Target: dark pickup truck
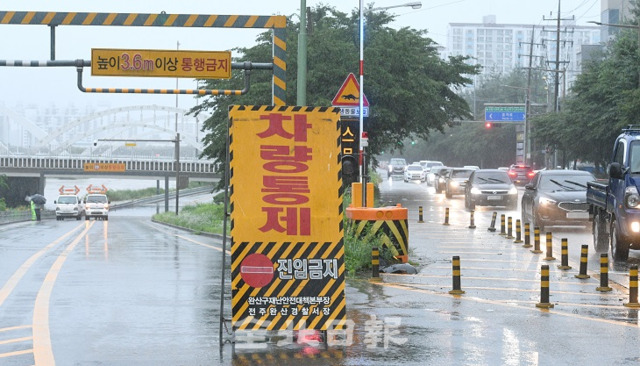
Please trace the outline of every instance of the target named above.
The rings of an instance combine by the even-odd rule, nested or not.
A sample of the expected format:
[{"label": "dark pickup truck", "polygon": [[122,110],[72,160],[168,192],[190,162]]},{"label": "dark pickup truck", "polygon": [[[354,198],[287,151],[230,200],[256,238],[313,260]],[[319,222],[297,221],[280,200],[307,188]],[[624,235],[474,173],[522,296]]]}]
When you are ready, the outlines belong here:
[{"label": "dark pickup truck", "polygon": [[587,199],[593,219],[592,229],[594,245],[597,252],[607,252],[610,246],[613,259],[619,261],[627,261],[630,249],[640,249],[640,126],[627,126],[616,139],[613,150],[612,158],[607,170],[609,177],[607,182],[589,182],[587,188]]}]

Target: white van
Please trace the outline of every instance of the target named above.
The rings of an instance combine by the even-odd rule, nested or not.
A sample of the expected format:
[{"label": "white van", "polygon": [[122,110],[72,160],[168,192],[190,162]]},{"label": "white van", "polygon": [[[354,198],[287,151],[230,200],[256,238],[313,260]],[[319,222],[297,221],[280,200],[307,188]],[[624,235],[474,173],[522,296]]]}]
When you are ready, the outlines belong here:
[{"label": "white van", "polygon": [[108,220],[109,206],[110,202],[105,194],[88,194],[85,198],[85,205],[86,215],[85,217],[87,221],[92,217],[97,220],[97,219]]},{"label": "white van", "polygon": [[74,218],[79,221],[85,214],[85,210],[81,200],[77,195],[61,195],[53,202],[56,206],[55,209],[56,219],[59,221],[65,218]]}]

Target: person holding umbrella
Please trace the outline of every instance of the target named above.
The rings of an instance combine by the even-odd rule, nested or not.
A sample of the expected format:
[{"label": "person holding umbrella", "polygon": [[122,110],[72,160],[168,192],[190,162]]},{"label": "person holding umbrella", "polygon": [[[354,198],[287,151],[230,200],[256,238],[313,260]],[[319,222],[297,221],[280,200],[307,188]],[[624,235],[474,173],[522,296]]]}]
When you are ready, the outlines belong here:
[{"label": "person holding umbrella", "polygon": [[46,198],[43,196],[39,194],[35,194],[30,197],[30,201],[32,216],[32,220],[42,221],[41,220],[41,211],[43,207],[46,202]]}]

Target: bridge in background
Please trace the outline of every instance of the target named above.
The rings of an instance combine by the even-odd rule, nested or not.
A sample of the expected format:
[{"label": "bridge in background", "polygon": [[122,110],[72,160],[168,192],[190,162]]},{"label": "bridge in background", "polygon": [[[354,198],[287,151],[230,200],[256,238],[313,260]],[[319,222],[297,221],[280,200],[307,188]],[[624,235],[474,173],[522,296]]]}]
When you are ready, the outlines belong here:
[{"label": "bridge in background", "polygon": [[[158,179],[169,177],[175,177],[176,169],[176,160],[155,159],[151,160],[118,158],[50,157],[0,156],[0,173],[9,177],[64,177],[97,176],[114,178],[135,178]],[[180,160],[179,165],[180,178],[184,177],[190,180],[203,181],[219,181],[219,175],[215,173],[215,162],[206,160]],[[98,164],[124,164],[124,171],[110,171],[98,172],[94,170],[85,170],[85,163]]]}]

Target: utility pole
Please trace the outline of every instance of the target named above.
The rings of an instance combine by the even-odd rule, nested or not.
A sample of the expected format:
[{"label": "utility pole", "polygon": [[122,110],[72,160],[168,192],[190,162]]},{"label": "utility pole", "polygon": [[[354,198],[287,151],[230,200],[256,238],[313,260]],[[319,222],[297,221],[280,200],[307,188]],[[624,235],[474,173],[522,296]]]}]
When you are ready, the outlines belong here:
[{"label": "utility pole", "polygon": [[560,61],[560,48],[561,42],[560,38],[561,32],[561,20],[572,20],[574,19],[573,15],[571,18],[561,18],[561,0],[558,0],[558,12],[556,18],[549,18],[543,17],[543,19],[548,21],[551,20],[556,21],[556,37],[555,41],[556,45],[555,60],[553,61],[546,61],[550,63],[555,63],[555,67],[554,90],[554,112],[558,113],[559,109],[559,76],[561,72],[564,72],[564,70],[560,70],[560,63],[567,63],[570,61]]},{"label": "utility pole", "polygon": [[534,46],[541,46],[542,44],[535,43],[535,26],[532,26],[531,43],[527,43],[529,46],[529,60],[527,70],[528,70],[526,90],[525,109],[524,135],[523,138],[524,161],[525,165],[531,164],[531,152],[532,150],[530,140],[530,118],[531,96],[531,82],[534,57],[542,57],[540,56],[533,56],[533,50]]},{"label": "utility pole", "polygon": [[297,83],[297,105],[302,106],[306,105],[306,93],[307,61],[307,41],[306,4],[306,0],[300,0],[300,17],[298,41],[298,60]]}]

